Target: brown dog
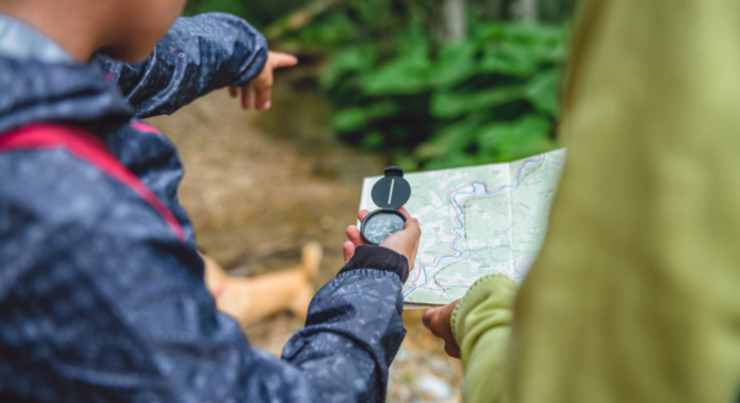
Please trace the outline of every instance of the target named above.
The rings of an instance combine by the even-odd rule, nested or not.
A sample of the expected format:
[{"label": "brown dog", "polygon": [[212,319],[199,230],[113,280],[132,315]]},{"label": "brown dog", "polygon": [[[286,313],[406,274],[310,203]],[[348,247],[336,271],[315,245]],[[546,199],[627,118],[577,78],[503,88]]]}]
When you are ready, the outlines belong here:
[{"label": "brown dog", "polygon": [[214,260],[206,255],[202,255],[205,265],[205,282],[208,290],[214,296],[219,310],[233,317],[243,326],[265,318],[284,310],[288,310],[298,317],[305,319],[310,301],[314,294],[314,288],[309,280],[316,277],[323,253],[321,245],[315,241],[303,246],[300,266],[294,268],[252,277],[237,277],[231,276]]}]

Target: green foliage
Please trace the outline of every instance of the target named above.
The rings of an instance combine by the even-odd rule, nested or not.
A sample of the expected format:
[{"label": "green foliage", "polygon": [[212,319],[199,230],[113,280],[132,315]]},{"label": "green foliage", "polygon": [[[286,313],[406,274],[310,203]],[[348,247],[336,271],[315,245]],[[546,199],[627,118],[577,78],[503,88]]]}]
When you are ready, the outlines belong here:
[{"label": "green foliage", "polygon": [[186,14],[193,15],[203,13],[216,11],[229,13],[242,16],[247,12],[242,1],[238,0],[191,0],[186,7]]},{"label": "green foliage", "polygon": [[[343,140],[367,149],[387,153],[405,168],[439,168],[511,160],[554,148],[553,136],[558,110],[558,101],[567,42],[567,28],[561,24],[528,24],[490,21],[513,18],[515,0],[492,2],[484,0],[467,0],[469,14],[466,42],[446,46],[441,26],[446,17],[438,0],[278,0],[259,2],[240,0],[190,0],[187,12],[224,11],[247,17],[256,27],[277,26],[282,46],[306,52],[318,51],[330,54],[331,64],[320,80],[334,108],[332,128]],[[542,21],[564,21],[572,15],[575,0],[550,0],[538,2]],[[295,21],[311,21],[300,28],[291,28]]]},{"label": "green foliage", "polygon": [[266,27],[280,17],[293,11],[305,4],[305,0],[279,0],[259,1],[237,0],[189,0],[186,7],[185,14],[190,15],[216,11],[230,13],[245,18],[257,28],[261,29]]},{"label": "green foliage", "polygon": [[335,109],[332,126],[338,135],[346,141],[372,150],[390,151],[397,163],[408,168],[440,168],[511,160],[550,150],[555,146],[552,137],[556,122],[563,61],[566,53],[567,30],[561,26],[529,25],[514,23],[476,23],[468,40],[463,43],[440,47],[437,52],[418,22],[413,21],[398,33],[390,53],[380,40],[357,45],[342,46],[333,53],[331,67],[322,78],[322,83]]}]

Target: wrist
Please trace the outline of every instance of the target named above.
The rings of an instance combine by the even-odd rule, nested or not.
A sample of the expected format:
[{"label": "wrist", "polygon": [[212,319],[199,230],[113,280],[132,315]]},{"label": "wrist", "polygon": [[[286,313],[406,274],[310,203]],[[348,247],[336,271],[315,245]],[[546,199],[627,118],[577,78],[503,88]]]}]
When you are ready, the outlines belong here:
[{"label": "wrist", "polygon": [[409,275],[409,267],[408,260],[402,255],[388,248],[372,245],[361,245],[357,247],[353,256],[347,264],[338,273],[342,273],[359,269],[374,269],[392,272],[398,275],[402,283],[405,283]]}]

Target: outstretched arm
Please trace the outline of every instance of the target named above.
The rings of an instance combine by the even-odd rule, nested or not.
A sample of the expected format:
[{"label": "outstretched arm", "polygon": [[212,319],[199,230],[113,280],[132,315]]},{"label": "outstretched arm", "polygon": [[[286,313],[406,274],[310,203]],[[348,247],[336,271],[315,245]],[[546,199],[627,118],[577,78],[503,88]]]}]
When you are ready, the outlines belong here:
[{"label": "outstretched arm", "polygon": [[265,38],[245,20],[232,15],[221,13],[208,13],[192,17],[181,17],[156,46],[152,55],[146,61],[136,64],[128,64],[115,61],[103,56],[98,56],[99,61],[107,71],[111,72],[123,94],[133,106],[138,117],[142,118],[173,113],[199,97],[217,89],[228,86],[241,87],[260,74],[268,59],[268,48]]}]

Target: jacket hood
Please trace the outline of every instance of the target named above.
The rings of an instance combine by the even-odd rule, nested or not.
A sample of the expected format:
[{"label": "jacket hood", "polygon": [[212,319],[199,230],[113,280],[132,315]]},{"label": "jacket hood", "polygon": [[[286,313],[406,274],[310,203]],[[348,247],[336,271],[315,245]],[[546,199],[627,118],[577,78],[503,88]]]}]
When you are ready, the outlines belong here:
[{"label": "jacket hood", "polygon": [[2,16],[0,23],[0,134],[31,123],[46,122],[68,123],[89,128],[111,127],[126,123],[132,117],[132,109],[124,98],[119,95],[114,85],[108,81],[102,69],[94,63],[87,65],[80,65],[59,55],[56,45],[49,39],[42,36],[20,22]]},{"label": "jacket hood", "polygon": [[34,60],[20,60],[0,56],[0,134],[31,123],[42,122],[53,122],[68,123],[88,127],[119,125],[128,121],[132,115],[131,107],[117,92],[113,84],[108,83],[102,70],[94,65],[83,66],[70,63],[66,64],[51,64]]}]

